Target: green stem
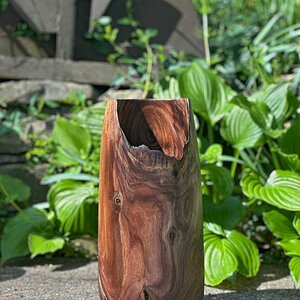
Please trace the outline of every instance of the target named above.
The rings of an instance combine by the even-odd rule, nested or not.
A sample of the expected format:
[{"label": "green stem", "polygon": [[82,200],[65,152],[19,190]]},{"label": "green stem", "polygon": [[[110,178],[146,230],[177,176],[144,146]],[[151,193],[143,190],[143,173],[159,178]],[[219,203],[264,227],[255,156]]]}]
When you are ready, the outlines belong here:
[{"label": "green stem", "polygon": [[[20,207],[14,200],[10,199],[9,194],[1,182],[0,183],[0,187],[5,196],[6,196],[8,201],[20,214],[24,216],[24,212],[23,211]],[[26,220],[34,227],[37,229],[39,228],[33,223],[31,219],[26,216]]]},{"label": "green stem", "polygon": [[253,172],[257,173],[257,169],[255,165],[251,160],[248,155],[244,150],[240,149],[238,150],[239,154],[243,160],[244,160],[246,164]]},{"label": "green stem", "polygon": [[240,149],[239,152],[239,153],[241,157],[245,162],[250,169],[255,173],[258,174],[265,180],[267,179],[267,176],[260,165],[257,165],[251,161],[251,159],[248,155],[245,150]]},{"label": "green stem", "polygon": [[221,155],[220,158],[221,161],[232,162],[236,161],[238,164],[242,165],[246,165],[246,164],[243,160],[236,158],[235,158],[231,156],[225,155]]},{"label": "green stem", "polygon": [[207,13],[202,13],[203,32],[203,38],[205,54],[207,64],[210,65],[211,63],[210,51],[209,42],[208,22],[208,17]]},{"label": "green stem", "polygon": [[252,149],[248,149],[248,151],[251,157],[255,162],[255,164],[257,167],[259,174],[266,180],[268,177],[263,168],[260,162],[259,163],[259,159],[262,149],[262,147],[261,146],[256,154],[255,154],[253,150]]},{"label": "green stem", "polygon": [[116,52],[120,55],[124,55],[124,49],[116,43],[114,42],[110,42],[110,43]]},{"label": "green stem", "polygon": [[208,133],[208,137],[209,143],[210,145],[214,143],[214,133],[213,126],[211,126],[208,122],[207,124]]},{"label": "green stem", "polygon": [[[231,165],[231,169],[230,173],[232,178],[234,178],[237,166],[237,160],[234,160]],[[234,149],[234,158],[237,159],[238,159],[239,155],[239,151],[236,149]]]},{"label": "green stem", "polygon": [[149,92],[150,88],[151,78],[153,63],[153,53],[151,48],[148,42],[147,42],[145,46],[147,51],[148,62],[147,65],[146,78],[145,85],[142,97],[144,99],[146,98]]},{"label": "green stem", "polygon": [[10,199],[10,197],[7,191],[1,182],[0,183],[0,187],[2,191],[6,197],[9,203],[20,213],[22,213],[23,212],[21,208],[13,201],[15,200]]},{"label": "green stem", "polygon": [[275,167],[276,170],[281,169],[280,163],[277,156],[272,150],[273,147],[272,140],[268,139],[267,141],[270,151]]}]

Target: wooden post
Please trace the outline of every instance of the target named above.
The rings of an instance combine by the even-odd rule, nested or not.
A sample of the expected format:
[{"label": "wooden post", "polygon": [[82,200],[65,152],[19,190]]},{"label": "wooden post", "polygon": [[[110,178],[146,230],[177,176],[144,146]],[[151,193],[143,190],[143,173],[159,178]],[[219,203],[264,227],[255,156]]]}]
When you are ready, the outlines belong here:
[{"label": "wooden post", "polygon": [[113,300],[161,299],[166,300],[194,300],[203,299],[203,257],[202,234],[202,210],[199,161],[193,117],[187,98],[178,100],[108,100],[102,136],[100,167],[99,240],[99,285],[100,299]]}]

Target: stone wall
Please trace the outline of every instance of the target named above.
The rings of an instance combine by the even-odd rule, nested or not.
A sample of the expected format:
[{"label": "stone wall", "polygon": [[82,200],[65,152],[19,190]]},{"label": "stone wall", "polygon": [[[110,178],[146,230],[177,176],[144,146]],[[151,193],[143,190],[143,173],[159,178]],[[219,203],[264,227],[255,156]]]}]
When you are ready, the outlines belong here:
[{"label": "stone wall", "polygon": [[[10,4],[6,12],[0,15],[0,78],[7,79],[48,79],[81,82],[102,85],[108,85],[117,72],[115,68],[106,64],[104,56],[99,53],[91,42],[85,39],[86,33],[93,28],[92,20],[108,14],[114,21],[114,25],[120,29],[119,42],[127,44],[131,29],[127,26],[118,26],[117,19],[126,16],[125,0],[10,0]],[[202,56],[203,52],[202,41],[197,36],[199,29],[198,18],[190,0],[134,0],[134,14],[144,28],[153,27],[159,29],[159,35],[153,41],[176,49]],[[26,21],[36,32],[50,35],[49,41],[41,41],[31,37],[14,37],[15,26],[22,20]]]}]

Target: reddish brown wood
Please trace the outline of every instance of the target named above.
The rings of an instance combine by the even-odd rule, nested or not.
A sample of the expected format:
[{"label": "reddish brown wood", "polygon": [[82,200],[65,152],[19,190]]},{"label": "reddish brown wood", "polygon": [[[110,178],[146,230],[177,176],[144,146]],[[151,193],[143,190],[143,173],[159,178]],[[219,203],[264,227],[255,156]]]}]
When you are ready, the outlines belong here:
[{"label": "reddish brown wood", "polygon": [[178,100],[108,100],[102,137],[100,168],[99,235],[99,278],[100,298],[110,300],[114,299],[129,300],[144,299],[189,300],[203,299],[203,257],[202,234],[202,207],[200,185],[200,173],[195,130],[188,99]]}]

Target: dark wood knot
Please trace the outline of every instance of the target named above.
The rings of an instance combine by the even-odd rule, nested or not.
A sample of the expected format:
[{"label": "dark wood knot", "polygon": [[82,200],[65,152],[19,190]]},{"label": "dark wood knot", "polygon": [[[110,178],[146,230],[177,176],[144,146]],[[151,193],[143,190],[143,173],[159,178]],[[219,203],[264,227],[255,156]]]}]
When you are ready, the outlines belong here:
[{"label": "dark wood knot", "polygon": [[172,245],[176,239],[176,229],[173,227],[172,227],[169,232],[169,239],[171,243]]},{"label": "dark wood knot", "polygon": [[119,193],[117,193],[116,195],[115,193],[114,199],[114,203],[115,207],[118,212],[122,210],[121,209],[123,204],[123,199]]}]

